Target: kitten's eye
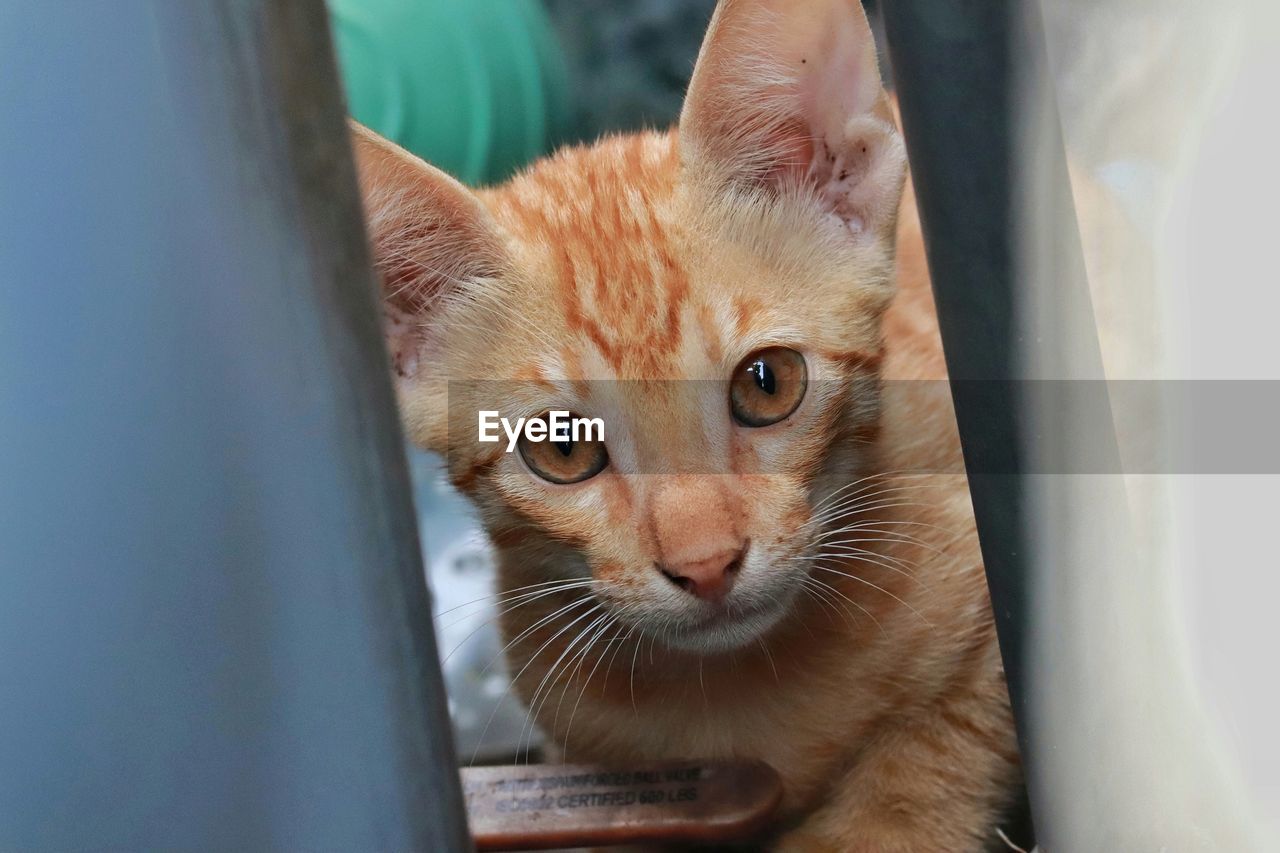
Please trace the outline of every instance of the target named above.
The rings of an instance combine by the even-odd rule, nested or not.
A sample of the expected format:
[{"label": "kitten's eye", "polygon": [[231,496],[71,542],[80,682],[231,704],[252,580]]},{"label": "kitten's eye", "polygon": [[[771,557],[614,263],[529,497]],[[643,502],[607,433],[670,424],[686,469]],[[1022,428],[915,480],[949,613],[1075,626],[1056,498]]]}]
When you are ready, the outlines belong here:
[{"label": "kitten's eye", "polygon": [[807,383],[807,372],[804,357],[794,350],[781,347],[771,347],[754,352],[739,364],[731,380],[730,396],[732,413],[738,422],[749,427],[763,427],[783,420],[796,410],[804,396]]},{"label": "kitten's eye", "polygon": [[532,471],[540,477],[554,484],[570,484],[585,481],[601,472],[608,465],[608,456],[602,440],[577,441],[556,441],[549,438],[544,441],[532,441],[522,436],[517,445],[521,456]]}]

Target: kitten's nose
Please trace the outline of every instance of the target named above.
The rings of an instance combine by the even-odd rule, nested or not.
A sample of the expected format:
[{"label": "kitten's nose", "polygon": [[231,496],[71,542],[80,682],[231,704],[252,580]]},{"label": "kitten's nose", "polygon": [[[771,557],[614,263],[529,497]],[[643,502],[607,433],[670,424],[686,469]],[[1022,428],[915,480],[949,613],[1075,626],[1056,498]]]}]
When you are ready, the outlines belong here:
[{"label": "kitten's nose", "polygon": [[731,589],[742,564],[746,549],[742,547],[721,552],[709,558],[657,566],[663,575],[679,587],[701,599],[715,603],[723,600]]}]

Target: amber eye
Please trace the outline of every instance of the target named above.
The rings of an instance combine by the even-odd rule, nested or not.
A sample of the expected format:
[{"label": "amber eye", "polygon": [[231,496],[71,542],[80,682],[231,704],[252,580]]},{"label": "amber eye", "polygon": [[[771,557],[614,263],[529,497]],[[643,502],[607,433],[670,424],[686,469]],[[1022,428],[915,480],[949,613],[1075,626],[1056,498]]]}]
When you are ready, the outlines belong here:
[{"label": "amber eye", "polygon": [[747,427],[762,427],[782,421],[797,409],[805,394],[807,379],[805,360],[801,354],[791,349],[780,347],[771,347],[754,352],[740,363],[732,376],[730,393],[732,413],[737,421]]},{"label": "amber eye", "polygon": [[585,439],[581,433],[578,441],[567,435],[565,440],[556,440],[552,437],[539,441],[531,440],[526,434],[520,438],[517,446],[522,457],[531,470],[540,477],[554,484],[569,484],[585,481],[601,472],[608,465],[608,457],[603,440],[596,438]]}]

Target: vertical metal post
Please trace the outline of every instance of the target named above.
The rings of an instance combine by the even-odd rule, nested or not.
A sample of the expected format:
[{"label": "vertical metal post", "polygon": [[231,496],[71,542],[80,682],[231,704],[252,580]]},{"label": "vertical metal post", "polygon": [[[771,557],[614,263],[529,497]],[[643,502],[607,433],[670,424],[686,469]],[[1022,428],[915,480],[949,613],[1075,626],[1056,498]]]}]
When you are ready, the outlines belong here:
[{"label": "vertical metal post", "polygon": [[[1008,684],[1028,776],[1034,778],[1036,760],[1029,731],[1031,678],[1026,668],[1034,629],[1029,580],[1038,545],[1027,477],[1037,472],[1030,459],[1069,458],[1069,447],[1054,443],[1063,436],[1037,432],[1026,395],[1036,379],[1102,378],[1102,367],[1043,38],[1034,0],[894,0],[882,4],[887,36],[958,422]],[[1095,408],[1085,439],[1120,471],[1113,427],[1105,404]]]},{"label": "vertical metal post", "polygon": [[1215,731],[1187,671],[1174,612],[1154,596],[1168,570],[1137,546],[1078,230],[1038,3],[1034,0],[893,0],[884,4],[886,28],[971,492],[1023,755],[1039,843],[1048,850],[1262,849],[1257,823],[1242,800],[1233,765],[1214,742]]},{"label": "vertical metal post", "polygon": [[469,849],[401,443],[377,324],[356,188],[322,1],[78,2],[0,5],[0,395],[0,849],[417,849],[439,851]]}]

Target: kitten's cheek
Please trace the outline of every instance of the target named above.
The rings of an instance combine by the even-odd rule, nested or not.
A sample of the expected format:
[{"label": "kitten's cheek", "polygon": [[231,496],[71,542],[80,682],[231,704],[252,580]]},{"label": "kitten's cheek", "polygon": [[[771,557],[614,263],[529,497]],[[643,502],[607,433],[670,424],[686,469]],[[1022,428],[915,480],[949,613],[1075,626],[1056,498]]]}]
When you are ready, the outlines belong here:
[{"label": "kitten's cheek", "polygon": [[634,605],[638,601],[646,601],[651,593],[651,578],[646,577],[646,570],[622,561],[609,560],[591,565],[592,578],[596,583],[596,595],[608,603],[620,606]]},{"label": "kitten's cheek", "polygon": [[670,582],[661,576],[654,567],[647,565],[639,566],[617,563],[610,563],[592,569],[593,578],[596,582],[595,593],[605,603],[626,612],[629,618],[644,620],[653,613],[666,611],[673,601],[683,603],[680,596],[669,595],[672,589]]},{"label": "kitten's cheek", "polygon": [[609,589],[620,588],[624,585],[619,582],[625,575],[625,568],[620,562],[607,561],[600,563],[592,563],[591,572],[594,579],[603,584],[607,584]]},{"label": "kitten's cheek", "polygon": [[813,512],[807,501],[800,500],[782,513],[777,525],[781,531],[774,541],[780,545],[794,540],[813,519]]}]

